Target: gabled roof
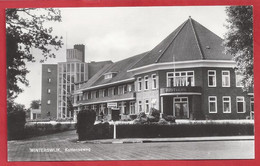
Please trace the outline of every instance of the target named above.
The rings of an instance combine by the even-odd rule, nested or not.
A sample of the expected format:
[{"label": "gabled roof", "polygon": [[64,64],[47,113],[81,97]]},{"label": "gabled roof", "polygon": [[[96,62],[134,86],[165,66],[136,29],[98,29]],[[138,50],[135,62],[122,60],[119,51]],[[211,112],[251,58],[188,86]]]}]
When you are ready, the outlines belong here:
[{"label": "gabled roof", "polygon": [[197,22],[191,18],[189,18],[161,42],[149,52],[139,61],[134,65],[131,69],[137,68],[156,63],[173,62],[183,61],[202,60],[231,60],[233,56],[224,54],[224,48],[222,45],[223,40],[218,36]]},{"label": "gabled roof", "polygon": [[[88,82],[84,84],[81,88],[82,89],[94,88],[96,86],[100,86],[112,83],[114,83],[130,79],[134,78],[132,72],[127,72],[131,67],[143,57],[146,53],[143,53],[117,62],[107,65],[97,72]],[[113,77],[108,79],[104,79],[104,74],[106,74],[107,73],[117,73]]]}]

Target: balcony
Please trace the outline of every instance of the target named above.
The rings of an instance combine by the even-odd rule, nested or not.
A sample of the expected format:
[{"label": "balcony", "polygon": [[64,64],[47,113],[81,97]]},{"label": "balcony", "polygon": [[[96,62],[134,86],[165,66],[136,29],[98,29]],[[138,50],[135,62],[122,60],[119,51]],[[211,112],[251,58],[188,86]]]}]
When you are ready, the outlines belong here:
[{"label": "balcony", "polygon": [[90,103],[88,104],[103,103],[110,102],[119,101],[134,100],[136,96],[135,93],[136,92],[126,92],[128,93],[117,95],[115,95],[103,97],[88,99],[76,102],[78,103],[77,104],[86,104]]},{"label": "balcony", "polygon": [[172,87],[160,88],[160,93],[161,95],[180,94],[201,94],[202,88],[198,86],[190,87],[192,86],[180,86],[178,87]]}]

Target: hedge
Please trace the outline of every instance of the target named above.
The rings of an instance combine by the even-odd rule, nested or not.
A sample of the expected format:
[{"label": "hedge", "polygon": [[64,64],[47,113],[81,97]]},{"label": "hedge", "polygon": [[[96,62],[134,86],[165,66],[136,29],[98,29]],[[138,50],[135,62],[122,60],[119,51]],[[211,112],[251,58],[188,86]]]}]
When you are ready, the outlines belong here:
[{"label": "hedge", "polygon": [[[192,137],[215,136],[229,136],[250,135],[254,135],[254,124],[250,123],[233,124],[231,123],[210,123],[178,124],[165,124],[152,123],[148,124],[120,124],[116,126],[117,138],[159,138],[182,137]],[[98,124],[94,126],[94,131],[91,139],[109,139],[113,138],[113,125],[103,124]]]},{"label": "hedge", "polygon": [[75,130],[75,124],[69,124],[71,123],[65,124],[58,123],[53,125],[54,124],[42,124],[38,123],[40,124],[29,125],[25,125],[24,129],[18,134],[14,137],[8,137],[8,140],[11,140],[24,139],[39,136],[45,135],[52,134],[65,131],[71,130]]}]

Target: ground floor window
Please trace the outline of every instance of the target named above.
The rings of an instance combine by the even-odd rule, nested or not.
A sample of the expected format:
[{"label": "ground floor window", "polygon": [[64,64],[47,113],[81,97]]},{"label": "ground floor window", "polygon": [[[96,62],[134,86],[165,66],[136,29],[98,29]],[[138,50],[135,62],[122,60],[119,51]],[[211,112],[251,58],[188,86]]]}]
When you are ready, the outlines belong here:
[{"label": "ground floor window", "polygon": [[149,113],[149,100],[145,100],[145,113]]},{"label": "ground floor window", "polygon": [[208,101],[209,105],[209,113],[217,113],[217,97],[215,96],[209,96],[208,100],[210,101]]},{"label": "ground floor window", "polygon": [[135,114],[135,102],[130,102],[130,114]]},{"label": "ground floor window", "polygon": [[244,97],[240,96],[239,95],[236,99],[237,105],[237,113],[244,113],[245,111],[245,102]]},{"label": "ground floor window", "polygon": [[142,101],[139,101],[138,104],[138,111],[141,112],[142,112]]},{"label": "ground floor window", "polygon": [[223,113],[231,113],[231,100],[229,96],[224,96],[223,99]]}]

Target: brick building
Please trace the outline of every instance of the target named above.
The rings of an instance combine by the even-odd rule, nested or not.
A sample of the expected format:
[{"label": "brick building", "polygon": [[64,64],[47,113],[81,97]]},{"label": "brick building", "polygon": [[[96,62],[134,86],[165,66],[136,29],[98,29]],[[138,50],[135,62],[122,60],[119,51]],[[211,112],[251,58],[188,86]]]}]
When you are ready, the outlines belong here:
[{"label": "brick building", "polygon": [[111,109],[120,108],[121,118],[125,118],[132,114],[136,114],[142,111],[148,114],[152,107],[160,110],[162,114],[172,115],[179,119],[245,119],[253,116],[254,108],[254,97],[252,88],[249,92],[243,92],[240,82],[241,76],[235,72],[235,63],[232,59],[231,55],[224,54],[223,40],[215,34],[191,18],[189,18],[168,36],[150,51],[128,58],[106,66],[99,71],[88,81],[75,91],[74,102],[75,109],[79,109],[79,106],[95,109],[97,113],[103,112],[109,120],[111,117]]}]

